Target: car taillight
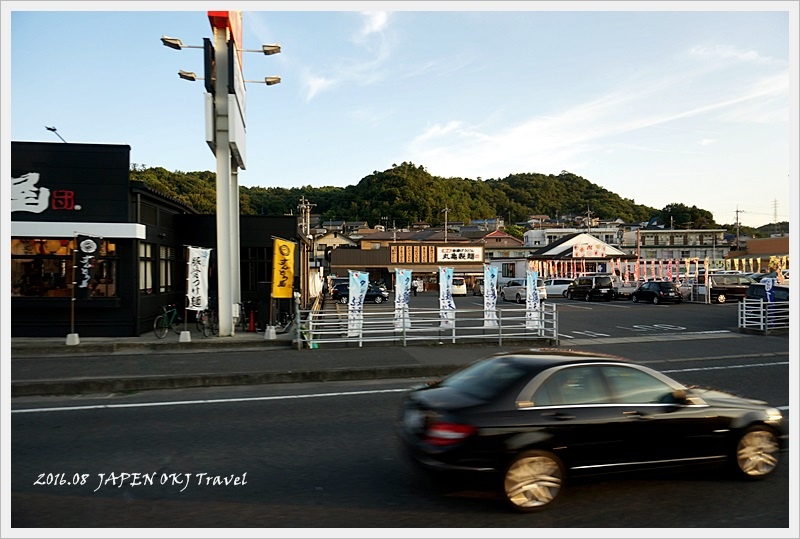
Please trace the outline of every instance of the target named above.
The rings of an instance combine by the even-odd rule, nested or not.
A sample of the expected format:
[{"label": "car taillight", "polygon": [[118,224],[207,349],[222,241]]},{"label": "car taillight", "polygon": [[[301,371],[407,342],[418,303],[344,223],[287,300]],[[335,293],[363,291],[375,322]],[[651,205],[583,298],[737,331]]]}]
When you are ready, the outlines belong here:
[{"label": "car taillight", "polygon": [[428,425],[425,435],[425,442],[437,446],[446,446],[455,444],[462,441],[476,432],[477,428],[471,425],[439,422],[435,422]]}]

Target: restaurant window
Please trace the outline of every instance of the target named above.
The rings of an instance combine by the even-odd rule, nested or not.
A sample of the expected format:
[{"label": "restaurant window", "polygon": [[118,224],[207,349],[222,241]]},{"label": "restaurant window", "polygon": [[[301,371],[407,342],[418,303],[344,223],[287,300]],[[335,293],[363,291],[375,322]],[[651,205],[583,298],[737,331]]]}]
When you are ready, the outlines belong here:
[{"label": "restaurant window", "polygon": [[[11,238],[11,295],[17,297],[73,297],[75,275],[74,240],[59,239]],[[98,239],[99,249],[96,256],[91,261],[91,297],[117,297],[116,285],[118,263],[115,244],[107,240]]]},{"label": "restaurant window", "polygon": [[153,294],[153,271],[154,267],[153,250],[153,244],[143,242],[139,244],[139,292],[143,294]]},{"label": "restaurant window", "polygon": [[175,257],[175,251],[174,247],[166,246],[160,246],[159,251],[159,292],[163,293],[173,291],[173,280],[175,272],[175,266],[176,262]]}]

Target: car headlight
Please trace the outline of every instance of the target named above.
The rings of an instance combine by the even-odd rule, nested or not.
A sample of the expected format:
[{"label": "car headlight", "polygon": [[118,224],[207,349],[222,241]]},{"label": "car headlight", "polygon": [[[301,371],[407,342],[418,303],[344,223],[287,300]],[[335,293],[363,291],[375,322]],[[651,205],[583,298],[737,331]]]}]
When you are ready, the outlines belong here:
[{"label": "car headlight", "polygon": [[774,408],[771,408],[767,410],[768,421],[780,421],[784,418],[782,418],[782,414],[779,410]]}]

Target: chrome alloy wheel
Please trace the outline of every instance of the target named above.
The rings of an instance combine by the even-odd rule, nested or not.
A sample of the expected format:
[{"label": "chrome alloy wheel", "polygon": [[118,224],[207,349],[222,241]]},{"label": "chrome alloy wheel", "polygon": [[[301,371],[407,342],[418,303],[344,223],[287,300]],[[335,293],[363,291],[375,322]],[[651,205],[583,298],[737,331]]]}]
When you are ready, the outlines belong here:
[{"label": "chrome alloy wheel", "polygon": [[745,476],[749,478],[762,478],[773,472],[778,464],[780,447],[776,436],[772,431],[762,427],[755,427],[745,432],[738,442],[736,450],[736,462],[738,470]]},{"label": "chrome alloy wheel", "polygon": [[558,457],[550,453],[541,451],[532,451],[520,455],[509,467],[504,478],[504,496],[513,508],[519,511],[533,511],[542,509],[554,502],[561,490],[564,477],[564,469]]}]

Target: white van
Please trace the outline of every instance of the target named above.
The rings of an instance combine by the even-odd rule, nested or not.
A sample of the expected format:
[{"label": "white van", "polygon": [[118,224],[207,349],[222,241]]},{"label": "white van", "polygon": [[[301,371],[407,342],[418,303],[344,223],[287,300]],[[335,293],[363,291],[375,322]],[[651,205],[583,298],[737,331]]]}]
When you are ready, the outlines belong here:
[{"label": "white van", "polygon": [[453,277],[452,282],[452,287],[451,292],[453,296],[467,296],[467,288],[465,280],[463,277]]}]

